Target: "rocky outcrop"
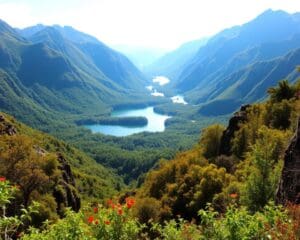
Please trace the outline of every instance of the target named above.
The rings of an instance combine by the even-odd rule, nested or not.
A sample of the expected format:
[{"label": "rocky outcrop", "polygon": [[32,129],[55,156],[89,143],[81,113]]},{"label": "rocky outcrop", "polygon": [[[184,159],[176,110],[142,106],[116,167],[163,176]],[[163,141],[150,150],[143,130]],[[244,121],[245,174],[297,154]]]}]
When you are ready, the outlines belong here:
[{"label": "rocky outcrop", "polygon": [[2,115],[0,115],[0,135],[7,135],[5,134],[12,136],[16,134],[17,132],[16,128],[8,122],[6,120],[4,116]]},{"label": "rocky outcrop", "polygon": [[60,169],[62,173],[62,178],[59,182],[55,189],[53,194],[55,198],[57,203],[58,209],[57,208],[58,213],[62,213],[63,208],[66,207],[71,207],[75,212],[79,211],[81,204],[80,198],[75,187],[75,180],[70,166],[67,161],[63,156],[63,155],[59,153],[58,156],[58,160],[60,164]]},{"label": "rocky outcrop", "polygon": [[[63,217],[63,210],[65,207],[69,207],[76,211],[80,210],[81,202],[78,193],[75,186],[75,180],[72,172],[71,167],[67,161],[62,154],[58,153],[57,155],[57,159],[59,163],[58,169],[61,170],[61,176],[57,179],[56,185],[53,189],[49,189],[49,191],[52,191],[57,204],[57,212]],[[0,114],[0,135],[7,135],[12,136],[17,134],[16,128],[11,124],[10,120],[5,117],[4,115]],[[32,147],[39,156],[44,156],[50,153],[38,145],[33,145]]]},{"label": "rocky outcrop", "polygon": [[300,204],[300,117],[298,120],[298,126],[296,132],[289,145],[285,152],[284,159],[284,166],[282,172],[282,174],[279,185],[276,198],[277,203],[284,204],[289,202],[297,204]]},{"label": "rocky outcrop", "polygon": [[228,156],[232,154],[231,149],[231,142],[234,137],[235,132],[239,130],[240,126],[240,124],[246,121],[246,111],[249,106],[250,108],[250,105],[245,105],[241,107],[239,111],[234,114],[234,115],[229,121],[228,127],[225,129],[221,138],[219,153],[219,155],[226,155]]}]

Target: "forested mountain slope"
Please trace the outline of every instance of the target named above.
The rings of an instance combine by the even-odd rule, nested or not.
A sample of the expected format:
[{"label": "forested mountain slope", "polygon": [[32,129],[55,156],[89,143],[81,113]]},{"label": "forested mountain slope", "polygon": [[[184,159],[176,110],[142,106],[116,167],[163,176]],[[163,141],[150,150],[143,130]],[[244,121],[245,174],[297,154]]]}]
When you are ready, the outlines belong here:
[{"label": "forested mountain slope", "polygon": [[[0,87],[1,95],[1,109],[12,114],[26,123],[42,126],[46,121],[59,121],[60,113],[67,114],[68,118],[72,115],[105,114],[114,104],[123,103],[138,98],[143,100],[147,81],[138,69],[124,56],[106,46],[94,38],[70,28],[37,26],[26,30],[23,37],[15,30],[1,20],[0,27],[0,59],[1,83]],[[27,111],[36,117],[25,116]]]},{"label": "forested mountain slope", "polygon": [[17,121],[9,115],[0,112],[0,175],[3,176],[12,183],[18,186],[21,193],[18,196],[18,200],[12,211],[16,213],[21,203],[27,208],[33,201],[37,201],[41,204],[40,209],[40,215],[35,216],[35,221],[40,224],[47,218],[53,220],[62,215],[66,207],[70,207],[75,211],[79,210],[81,206],[87,200],[97,199],[99,200],[110,196],[116,192],[122,185],[121,179],[110,169],[105,168],[82,152],[69,145],[46,134],[33,129]]},{"label": "forested mountain slope", "polygon": [[[226,110],[221,114],[233,112],[241,103],[248,103],[259,100],[265,96],[265,92],[268,86],[272,85],[291,73],[293,75],[292,71],[297,65],[297,50],[300,46],[299,38],[300,28],[300,13],[290,14],[283,11],[278,11],[268,10],[253,20],[243,25],[227,29],[210,38],[207,44],[199,50],[194,58],[186,64],[186,67],[178,77],[178,83],[175,88],[186,96],[188,100],[195,104],[205,104],[215,101],[214,107],[221,108],[231,104],[236,108]],[[272,76],[268,77],[269,72],[272,72]],[[285,58],[279,61],[278,57]],[[285,68],[286,64],[290,67]],[[242,95],[242,99],[238,98]]]}]

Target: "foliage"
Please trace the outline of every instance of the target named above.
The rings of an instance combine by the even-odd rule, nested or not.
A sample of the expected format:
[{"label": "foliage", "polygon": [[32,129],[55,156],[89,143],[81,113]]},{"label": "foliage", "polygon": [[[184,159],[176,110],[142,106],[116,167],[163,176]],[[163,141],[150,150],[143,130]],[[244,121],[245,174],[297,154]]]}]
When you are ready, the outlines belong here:
[{"label": "foliage", "polygon": [[49,225],[49,222],[46,223],[46,230],[41,232],[37,229],[31,228],[29,233],[24,235],[21,239],[28,240],[83,240],[87,240],[92,239],[88,234],[86,227],[83,221],[83,213],[75,213],[69,210],[67,210],[65,218],[58,221],[57,223]]},{"label": "foliage", "polygon": [[15,186],[12,186],[4,177],[0,177],[0,214],[1,212],[0,221],[0,238],[6,240],[10,240],[14,237],[18,236],[18,230],[26,224],[31,220],[31,215],[37,212],[38,203],[34,203],[26,209],[22,208],[20,211],[20,215],[9,216],[7,212],[7,207],[11,202],[14,198],[14,196],[19,189]]},{"label": "foliage", "polygon": [[284,100],[288,100],[294,97],[295,91],[295,86],[291,86],[288,81],[289,80],[283,80],[278,82],[278,87],[272,87],[268,89],[268,92],[270,96],[270,100],[273,102],[280,102]]},{"label": "foliage", "polygon": [[[5,158],[0,158],[0,171],[7,169],[12,163],[8,164],[4,164],[13,153],[17,156],[18,153],[23,152],[24,154],[20,160],[19,165],[23,163],[22,161],[29,162],[28,157],[33,156],[32,162],[38,162],[42,167],[42,172],[43,172],[49,175],[53,175],[52,180],[55,180],[58,173],[57,171],[59,166],[56,159],[58,153],[64,157],[70,165],[76,181],[77,186],[82,198],[94,198],[103,199],[112,195],[117,187],[123,186],[122,180],[110,169],[105,168],[101,164],[97,163],[91,158],[71,145],[57,139],[49,135],[33,129],[17,121],[8,115],[3,113],[0,114],[6,118],[4,122],[0,123],[0,131],[2,128],[2,123],[5,130],[5,125],[13,126],[16,130],[17,134],[13,136],[0,135],[0,147],[7,149],[11,146],[11,152],[1,150],[0,155]],[[26,168],[20,169],[25,175]],[[41,152],[40,156],[37,152]],[[3,171],[1,175],[5,175]],[[16,180],[18,179],[14,176]]]},{"label": "foliage", "polygon": [[247,120],[245,123],[241,124],[240,128],[236,133],[235,131],[235,136],[231,143],[232,145],[232,150],[234,154],[235,155],[240,158],[244,158],[246,153],[250,151],[250,146],[253,145],[258,137],[258,132],[257,130],[262,126],[264,121],[263,116],[264,111],[265,107],[262,105],[255,104],[248,108],[247,109],[247,117],[246,115]]},{"label": "foliage", "polygon": [[39,154],[38,151],[33,148],[33,144],[30,139],[26,136],[18,135],[14,135],[16,136],[5,137],[1,139],[0,146],[1,150],[0,155],[0,171],[2,175],[6,176],[9,180],[18,185],[20,190],[22,193],[23,203],[26,208],[29,203],[30,197],[34,191],[40,191],[43,187],[43,190],[49,188],[53,180],[57,177],[58,172],[56,160],[52,155],[46,155],[44,156]]},{"label": "foliage", "polygon": [[233,205],[229,207],[225,215],[220,217],[219,214],[212,209],[200,210],[199,214],[201,217],[201,227],[200,227],[202,235],[200,239],[240,240],[241,239],[296,239],[297,237],[295,229],[291,228],[284,228],[287,226],[291,226],[296,223],[291,224],[286,211],[284,211],[282,207],[278,207],[271,203],[260,212],[253,214],[249,213],[244,207],[240,208]]},{"label": "foliage", "polygon": [[137,204],[135,208],[133,213],[136,217],[139,222],[143,224],[147,224],[149,222],[158,222],[160,217],[159,215],[161,206],[161,203],[157,199],[149,197],[142,197],[144,198],[137,199]]},{"label": "foliage", "polygon": [[41,231],[37,229],[31,229],[30,233],[24,236],[22,239],[32,239],[71,240],[86,240],[90,239],[107,240],[129,240],[136,239],[143,226],[130,216],[131,209],[135,203],[135,200],[127,197],[125,205],[116,204],[111,200],[108,201],[109,208],[98,205],[90,209],[88,209],[84,212],[75,213],[69,210],[67,212],[65,218],[60,220],[54,224],[45,226],[47,230]]},{"label": "foliage", "polygon": [[[62,240],[63,239],[87,239],[91,240],[98,239],[131,239],[182,240],[210,239],[215,240],[266,239],[297,239],[299,222],[297,223],[297,217],[292,216],[280,206],[276,206],[271,202],[260,211],[252,214],[247,211],[245,207],[238,207],[233,204],[229,207],[224,215],[219,215],[209,204],[206,209],[198,211],[201,221],[198,225],[179,218],[178,220],[173,219],[162,224],[150,221],[149,224],[152,227],[145,229],[144,225],[139,224],[130,214],[132,204],[129,209],[127,204],[124,205],[116,204],[109,200],[109,207],[105,208],[101,206],[94,207],[90,213],[73,213],[68,210],[66,218],[48,226],[46,230],[42,231],[35,229],[31,229],[31,233],[23,235],[22,239]],[[298,212],[298,208],[294,206],[290,206],[291,210]]]},{"label": "foliage", "polygon": [[151,171],[147,176],[144,184],[141,190],[141,198],[149,197],[157,199],[161,202],[160,215],[160,219],[168,219],[179,215],[186,219],[197,218],[197,211],[205,206],[207,202],[211,202],[215,194],[220,193],[225,186],[230,182],[231,178],[224,168],[218,168],[214,165],[207,162],[201,155],[201,151],[197,148],[180,154],[174,160],[167,162],[162,162],[159,169]]},{"label": "foliage", "polygon": [[222,125],[216,124],[217,125],[212,125],[204,129],[202,135],[201,134],[200,144],[202,148],[203,146],[203,154],[207,159],[213,158],[219,155],[219,153],[220,143],[223,132],[225,129]]},{"label": "foliage", "polygon": [[245,201],[247,206],[253,211],[259,210],[266,205],[268,201],[273,200],[275,193],[279,180],[282,164],[281,159],[284,151],[286,139],[286,134],[282,133],[281,131],[269,129],[266,127],[262,127],[258,132],[259,137],[249,153],[249,159],[250,163],[251,173],[247,179],[245,187]]}]

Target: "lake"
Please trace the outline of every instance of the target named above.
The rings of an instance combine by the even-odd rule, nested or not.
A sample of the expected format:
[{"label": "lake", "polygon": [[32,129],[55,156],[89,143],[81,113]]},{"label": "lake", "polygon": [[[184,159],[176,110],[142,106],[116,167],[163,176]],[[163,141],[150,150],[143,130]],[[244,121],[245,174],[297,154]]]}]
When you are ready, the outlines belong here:
[{"label": "lake", "polygon": [[154,107],[146,107],[148,108],[138,109],[123,110],[113,111],[111,115],[113,117],[146,117],[148,120],[148,124],[143,127],[133,127],[110,125],[95,124],[93,125],[84,125],[94,133],[101,133],[107,135],[118,136],[118,137],[131,135],[136,133],[145,132],[143,131],[152,132],[163,132],[165,129],[165,122],[170,116],[159,114],[154,112]]}]

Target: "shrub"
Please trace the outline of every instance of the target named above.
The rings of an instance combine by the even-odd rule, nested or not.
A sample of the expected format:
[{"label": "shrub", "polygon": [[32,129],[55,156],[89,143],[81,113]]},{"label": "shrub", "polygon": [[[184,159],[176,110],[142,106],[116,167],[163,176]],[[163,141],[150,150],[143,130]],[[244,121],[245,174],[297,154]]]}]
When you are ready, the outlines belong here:
[{"label": "shrub", "polygon": [[202,136],[200,140],[200,144],[203,148],[203,154],[207,159],[213,158],[219,155],[220,143],[223,132],[225,130],[224,126],[217,124],[216,124],[208,127],[203,130]]}]

